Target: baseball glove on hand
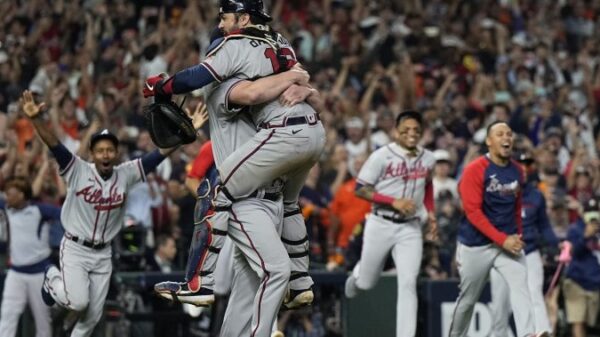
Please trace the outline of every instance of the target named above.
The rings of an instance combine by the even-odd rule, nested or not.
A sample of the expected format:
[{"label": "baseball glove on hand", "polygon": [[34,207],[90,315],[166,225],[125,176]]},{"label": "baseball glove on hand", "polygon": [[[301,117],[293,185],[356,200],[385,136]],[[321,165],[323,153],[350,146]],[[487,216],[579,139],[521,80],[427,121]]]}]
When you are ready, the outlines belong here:
[{"label": "baseball glove on hand", "polygon": [[166,101],[160,100],[147,106],[144,111],[147,126],[151,137],[154,143],[160,148],[169,148],[184,144],[193,143],[196,139],[196,130],[193,125],[192,121],[184,111],[172,101]]}]

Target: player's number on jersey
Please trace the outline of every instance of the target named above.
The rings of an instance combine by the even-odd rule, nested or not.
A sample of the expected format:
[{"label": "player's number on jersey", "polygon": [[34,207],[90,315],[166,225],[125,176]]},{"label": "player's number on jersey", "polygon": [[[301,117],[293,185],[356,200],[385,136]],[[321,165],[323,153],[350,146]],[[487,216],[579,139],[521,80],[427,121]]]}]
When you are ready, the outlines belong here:
[{"label": "player's number on jersey", "polygon": [[[277,54],[273,48],[266,48],[264,53],[265,57],[269,59],[273,68],[274,73],[278,73],[280,70],[280,63]],[[287,60],[286,68],[288,69],[294,66],[297,62],[295,58],[294,54],[292,50],[288,48],[280,48],[280,52]]]}]

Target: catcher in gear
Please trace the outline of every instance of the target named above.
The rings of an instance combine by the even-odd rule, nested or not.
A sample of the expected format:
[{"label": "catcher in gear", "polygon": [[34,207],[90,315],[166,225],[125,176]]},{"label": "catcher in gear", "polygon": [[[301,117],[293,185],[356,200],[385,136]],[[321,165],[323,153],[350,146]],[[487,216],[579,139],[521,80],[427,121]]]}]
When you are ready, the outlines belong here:
[{"label": "catcher in gear", "polygon": [[[228,216],[227,212],[216,215],[212,201],[215,196],[215,188],[218,181],[218,172],[215,165],[212,150],[212,143],[209,141],[204,143],[198,154],[186,179],[186,186],[190,189],[195,191],[197,198],[194,215],[194,232],[189,251],[184,282],[167,281],[156,284],[154,290],[159,296],[172,301],[187,303],[199,306],[206,306],[214,303],[214,296],[212,288],[214,282],[213,273],[217,258],[225,239],[226,235]],[[201,104],[201,109],[207,110],[205,105]]]},{"label": "catcher in gear", "polygon": [[[192,78],[204,84],[214,81],[213,77],[206,79],[206,75],[211,76],[207,71],[211,68],[202,64],[187,71],[182,71],[167,79],[163,74],[148,78],[144,90],[144,97],[160,96],[169,97],[173,94],[186,92],[191,88],[187,80]],[[199,298],[208,298],[208,293],[201,296],[202,288],[209,283],[203,280],[201,287],[189,282],[195,279],[192,275],[187,275],[185,283],[167,282],[155,285],[155,290],[163,297],[197,305],[207,305],[204,300],[199,302]],[[260,16],[266,15],[262,10],[262,1],[221,1],[221,13],[248,13]],[[287,295],[284,304],[285,309],[291,309],[311,303],[313,298],[312,290],[309,286],[293,288]],[[307,244],[306,235],[294,240],[287,240],[286,244],[290,254],[297,259],[304,258],[303,250]],[[295,268],[294,275],[294,279],[307,278],[312,282],[307,272],[307,265],[302,268]],[[277,58],[280,63],[279,71],[286,70],[290,59],[278,53]],[[255,34],[257,38],[261,38],[266,33],[255,29],[245,28],[246,34]],[[222,44],[224,39],[213,39],[213,45],[217,48]],[[291,212],[285,217],[292,217],[296,215],[301,218],[300,213]],[[206,274],[210,271],[207,264],[201,270]],[[203,261],[196,256],[195,262],[190,261],[190,265]],[[191,288],[198,289],[197,296],[192,294]],[[221,247],[214,245],[213,250],[217,251]],[[205,240],[211,240],[209,232]],[[207,249],[208,245],[202,244],[203,249]],[[304,227],[303,220],[298,222]],[[202,249],[198,246],[190,249]],[[308,264],[308,257],[306,256],[306,264]],[[194,255],[190,251],[190,258]],[[194,87],[199,85],[195,82]],[[195,224],[198,224],[198,217]]]}]

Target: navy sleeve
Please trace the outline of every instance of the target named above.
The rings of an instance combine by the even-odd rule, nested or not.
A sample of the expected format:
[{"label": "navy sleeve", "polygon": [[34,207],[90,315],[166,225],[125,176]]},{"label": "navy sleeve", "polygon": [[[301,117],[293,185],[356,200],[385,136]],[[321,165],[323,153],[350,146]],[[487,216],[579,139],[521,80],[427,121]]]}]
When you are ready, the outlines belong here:
[{"label": "navy sleeve", "polygon": [[59,207],[47,204],[37,204],[36,206],[38,207],[42,216],[42,221],[45,221],[60,220],[61,208]]},{"label": "navy sleeve", "polygon": [[61,143],[53,147],[50,147],[50,150],[57,161],[59,165],[60,171],[64,171],[73,158],[73,154]]},{"label": "navy sleeve", "polygon": [[546,203],[544,197],[540,194],[541,203],[538,209],[538,224],[540,232],[546,244],[556,246],[558,245],[559,241],[554,232],[547,215]]},{"label": "navy sleeve", "polygon": [[579,222],[572,225],[568,232],[567,237],[568,241],[570,241],[572,245],[572,252],[573,256],[580,256],[585,253],[587,249],[586,240],[584,236],[584,229],[580,228],[580,224]]},{"label": "navy sleeve", "polygon": [[5,201],[4,199],[0,199],[0,209],[5,209]]},{"label": "navy sleeve", "polygon": [[156,168],[166,157],[161,154],[158,149],[144,155],[141,159],[142,167],[144,171],[144,174],[147,174],[151,172],[156,169]]},{"label": "navy sleeve", "polygon": [[184,69],[175,74],[173,79],[172,88],[173,93],[178,94],[187,93],[203,87],[217,80],[204,64],[198,64],[198,65]]}]

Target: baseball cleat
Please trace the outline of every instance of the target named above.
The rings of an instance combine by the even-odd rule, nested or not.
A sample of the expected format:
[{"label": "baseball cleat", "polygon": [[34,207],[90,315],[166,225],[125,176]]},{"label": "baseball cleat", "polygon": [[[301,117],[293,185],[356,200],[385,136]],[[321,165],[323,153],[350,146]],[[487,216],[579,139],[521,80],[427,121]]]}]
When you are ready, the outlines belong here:
[{"label": "baseball cleat", "polygon": [[358,293],[359,289],[356,285],[356,278],[352,275],[350,275],[347,279],[345,283],[345,295],[347,298],[351,298],[355,297]]},{"label": "baseball cleat", "polygon": [[282,307],[283,310],[292,310],[311,305],[314,299],[314,294],[311,288],[303,290],[296,290],[290,289],[287,294]]},{"label": "baseball cleat", "polygon": [[212,289],[202,287],[197,291],[190,290],[186,282],[174,282],[168,281],[159,283],[154,286],[154,291],[161,297],[171,301],[191,304],[197,306],[205,307],[213,304],[215,299]]},{"label": "baseball cleat", "polygon": [[47,306],[53,306],[56,302],[52,296],[50,292],[50,288],[49,284],[50,278],[51,278],[59,274],[58,268],[53,265],[47,265],[44,275],[44,281],[41,290],[42,299]]}]

